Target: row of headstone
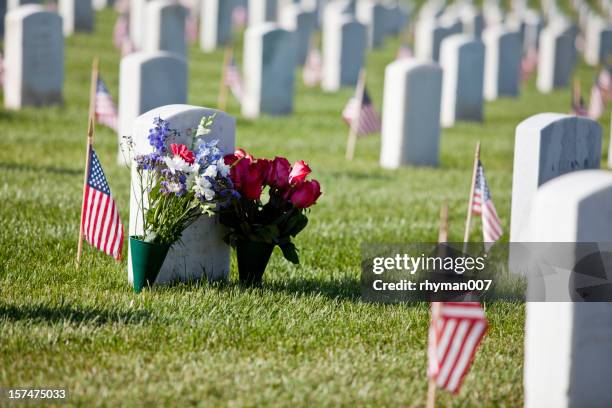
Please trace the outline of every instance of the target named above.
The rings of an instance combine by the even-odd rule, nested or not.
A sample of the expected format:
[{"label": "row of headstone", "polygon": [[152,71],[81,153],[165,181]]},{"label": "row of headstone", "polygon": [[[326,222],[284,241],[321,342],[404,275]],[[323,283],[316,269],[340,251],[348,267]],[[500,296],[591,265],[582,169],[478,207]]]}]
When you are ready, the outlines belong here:
[{"label": "row of headstone", "polygon": [[10,10],[6,16],[5,39],[4,84],[4,104],[7,109],[19,109],[25,106],[38,106],[62,103],[62,95],[64,79],[64,40],[62,24],[62,18],[56,13],[48,11],[41,5],[24,5]]}]

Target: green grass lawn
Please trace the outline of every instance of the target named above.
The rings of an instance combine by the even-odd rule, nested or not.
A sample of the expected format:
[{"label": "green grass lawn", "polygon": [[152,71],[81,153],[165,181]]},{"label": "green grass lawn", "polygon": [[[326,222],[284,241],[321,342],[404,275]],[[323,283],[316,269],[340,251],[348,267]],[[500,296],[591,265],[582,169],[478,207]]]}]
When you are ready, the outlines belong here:
[{"label": "green grass lawn", "polygon": [[[569,89],[540,96],[530,80],[520,98],[487,103],[485,124],[461,124],[442,132],[440,168],[381,169],[378,165],[380,137],[360,139],[353,163],[343,160],[347,131],[339,115],[352,90],[331,94],[304,88],[298,79],[294,115],[282,118],[241,119],[237,102],[230,102],[229,113],[237,116],[237,143],[257,156],[281,155],[309,162],[325,193],[310,214],[310,225],[296,240],[303,264],[293,267],[276,249],[261,289],[244,289],[235,284],[237,273],[233,259],[231,283],[223,285],[196,284],[154,289],[135,296],[127,282],[126,261],[119,263],[87,246],[80,271],[75,266],[86,135],[90,65],[95,54],[101,57],[101,72],[113,95],[117,97],[119,53],[111,46],[111,33],[115,12],[98,13],[96,35],[77,35],[66,40],[65,106],[0,113],[0,387],[67,387],[70,405],[118,405],[293,406],[320,405],[365,406],[423,406],[426,394],[426,337],[429,315],[428,305],[383,305],[362,303],[359,290],[360,245],[364,243],[431,242],[437,238],[438,210],[445,199],[450,205],[450,240],[462,240],[474,146],[479,139],[490,187],[506,232],[509,228],[514,130],[519,122],[536,112],[569,112]],[[490,328],[459,396],[438,392],[440,406],[522,406],[522,381],[524,306],[511,304],[486,304]],[[223,51],[203,55],[195,45],[190,52],[189,104],[215,107]],[[125,222],[128,218],[129,172],[116,165],[117,137],[109,130],[98,126],[96,148]],[[400,40],[391,40],[368,56],[368,88],[377,107],[381,108],[384,66],[393,60]],[[578,73],[586,95],[595,71],[580,64]],[[604,145],[607,152],[609,123],[604,119]],[[480,239],[478,222],[471,239]]]}]

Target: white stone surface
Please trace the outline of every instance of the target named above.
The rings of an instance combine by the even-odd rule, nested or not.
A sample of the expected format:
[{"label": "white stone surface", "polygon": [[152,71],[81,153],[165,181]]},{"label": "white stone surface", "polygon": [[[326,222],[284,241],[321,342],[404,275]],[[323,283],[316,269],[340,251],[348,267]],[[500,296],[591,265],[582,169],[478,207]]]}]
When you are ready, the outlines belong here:
[{"label": "white stone surface", "polygon": [[91,0],[59,0],[58,5],[58,10],[63,20],[63,31],[65,36],[68,36],[78,31],[89,32],[93,31],[94,27],[94,12]]},{"label": "white stone surface", "polygon": [[381,151],[380,162],[381,166],[387,168],[397,168],[404,165],[416,165],[437,166],[439,161],[440,119],[440,107],[442,80],[442,70],[437,64],[410,59],[396,61],[386,66],[385,75]]},{"label": "white stone surface", "polygon": [[119,141],[118,162],[123,165],[129,157],[129,152],[122,152],[122,146],[123,136],[131,136],[134,125],[134,120],[143,113],[158,107],[171,104],[187,103],[187,82],[188,74],[186,61],[176,54],[165,52],[137,52],[126,56],[121,60],[119,86]]},{"label": "white stone surface", "polygon": [[[219,222],[217,217],[202,216],[182,233],[181,242],[172,246],[155,283],[164,283],[179,280],[184,281],[193,279],[228,280],[229,272],[230,249],[223,241],[224,228]],[[182,139],[176,140],[177,143],[187,143],[190,130],[196,129],[202,117],[216,113],[211,133],[203,139],[208,140],[219,139],[219,149],[227,153],[234,151],[235,141],[235,119],[224,112],[188,105],[166,105],[147,112],[135,119],[133,132],[135,145],[135,154],[145,154],[153,151],[148,140],[149,131],[152,127],[154,118],[159,117],[170,122],[171,128],[179,131]],[[129,236],[142,234],[142,214],[137,210],[139,198],[135,197],[140,191],[139,183],[134,163],[132,163],[132,183],[130,205]],[[128,281],[133,282],[133,275],[131,265],[131,252],[128,251]]]},{"label": "white stone surface", "polygon": [[374,0],[363,0],[356,3],[356,19],[367,27],[368,39],[368,47],[372,47],[377,48],[381,46],[389,29],[387,27],[388,24],[394,24],[394,21],[385,17],[392,17],[387,15],[385,6]]},{"label": "white stone surface", "polygon": [[7,109],[19,109],[25,106],[37,106],[62,103],[62,94],[64,79],[64,39],[62,31],[62,19],[58,14],[50,12],[38,5],[25,5],[11,10],[6,14],[5,25],[4,96],[4,104]]},{"label": "white stone surface", "polygon": [[[525,358],[524,370],[525,408],[554,407],[603,407],[612,406],[612,388],[609,383],[612,376],[612,303],[528,302],[526,310]],[[599,170],[587,170],[564,175],[546,183],[534,194],[530,220],[531,228],[526,240],[536,242],[612,242],[612,174]],[[570,250],[566,256],[575,258],[571,264],[576,264],[575,251]],[[566,286],[571,285],[569,274]]]},{"label": "white stone surface", "polygon": [[612,26],[605,20],[599,16],[595,15],[588,19],[588,23],[585,29],[585,41],[584,58],[588,65],[595,66],[605,61],[606,56],[612,55]]},{"label": "white stone surface", "polygon": [[568,26],[552,26],[544,28],[540,35],[536,86],[539,91],[543,93],[550,93],[555,89],[565,87],[569,85],[570,77],[574,63],[573,59],[574,53],[573,49],[574,45],[573,40],[567,31]]},{"label": "white stone surface", "polygon": [[483,43],[474,37],[464,34],[457,34],[447,38],[442,42],[440,58],[440,65],[443,70],[442,103],[441,108],[441,124],[445,127],[452,127],[457,120],[482,121],[483,115],[483,92],[484,58],[485,51]]},{"label": "white stone surface", "polygon": [[130,0],[129,5],[129,26],[130,38],[134,46],[139,50],[143,47],[146,25],[146,18],[145,7],[149,0]]},{"label": "white stone surface", "polygon": [[42,4],[42,0],[7,0],[7,10],[12,10],[18,7],[23,5],[34,4]]},{"label": "white stone surface", "polygon": [[206,52],[210,52],[218,48],[231,42],[232,38],[232,14],[233,6],[232,2],[225,0],[202,0],[201,4],[200,25],[200,41],[201,49]]},{"label": "white stone surface", "polygon": [[[276,22],[278,14],[277,1],[279,0],[248,0],[248,26],[256,26],[268,22]],[[228,0],[221,0],[226,1]]]},{"label": "white stone surface", "polygon": [[366,27],[350,16],[343,13],[325,12],[323,27],[323,72],[322,89],[327,92],[334,92],[345,86],[355,86],[358,80],[360,71],[364,63],[365,53],[367,45],[367,36]]},{"label": "white stone surface", "polygon": [[115,4],[115,0],[93,0],[92,4],[95,11],[96,10],[102,10]]},{"label": "white stone surface", "polygon": [[440,46],[443,40],[448,37],[462,32],[462,24],[460,20],[452,18],[445,21],[432,19],[421,19],[417,24],[415,30],[415,54],[417,58],[425,60],[432,60],[437,62],[439,60]]},{"label": "white stone surface", "polygon": [[517,126],[515,137],[510,236],[510,242],[521,242],[526,238],[529,225],[529,212],[532,199],[538,189],[543,183],[570,172],[587,169],[596,169],[600,168],[601,148],[601,128],[596,122],[586,118],[554,113],[542,113],[526,119]]},{"label": "white stone surface", "polygon": [[185,27],[188,14],[188,9],[173,0],[152,0],[147,3],[145,8],[146,26],[146,34],[143,40],[143,51],[166,51],[175,53],[184,57],[187,55],[187,41],[185,33]]},{"label": "white stone surface", "polygon": [[277,115],[283,115],[292,113],[293,109],[295,66],[295,38],[294,33],[279,28],[275,23],[265,23],[246,29],[244,36],[244,51],[243,55],[244,75],[244,93],[242,107],[242,112],[245,117],[256,118],[262,114]]},{"label": "white stone surface", "polygon": [[491,101],[503,96],[517,97],[519,93],[520,79],[520,66],[522,57],[520,37],[519,33],[505,30],[503,27],[495,26],[484,30],[483,35],[483,40],[485,44],[485,64],[484,87],[484,95],[485,99]]}]

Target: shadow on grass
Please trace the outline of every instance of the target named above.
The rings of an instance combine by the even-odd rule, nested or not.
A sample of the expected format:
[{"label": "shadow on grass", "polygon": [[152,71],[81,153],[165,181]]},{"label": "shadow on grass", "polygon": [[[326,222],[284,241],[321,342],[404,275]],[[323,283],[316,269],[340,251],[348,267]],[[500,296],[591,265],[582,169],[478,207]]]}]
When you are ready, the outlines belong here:
[{"label": "shadow on grass", "polygon": [[56,306],[44,305],[24,305],[20,306],[0,304],[0,320],[19,321],[26,320],[30,320],[53,323],[65,321],[78,324],[83,323],[101,326],[109,323],[138,324],[149,319],[149,313],[145,311],[137,311],[131,312],[107,310],[95,307],[94,308],[81,306],[78,308],[68,305],[60,305]]},{"label": "shadow on grass", "polygon": [[46,173],[71,176],[82,175],[83,171],[77,169],[61,168],[50,166],[38,166],[30,164],[8,163],[0,163],[0,170],[7,170],[27,172]]},{"label": "shadow on grass", "polygon": [[317,295],[324,296],[330,299],[337,300],[360,301],[361,295],[360,281],[354,278],[347,277],[340,280],[328,281],[322,281],[314,279],[303,279],[289,280],[284,282],[280,281],[264,282],[262,288],[268,290],[275,292],[282,292],[287,294],[307,296]]}]

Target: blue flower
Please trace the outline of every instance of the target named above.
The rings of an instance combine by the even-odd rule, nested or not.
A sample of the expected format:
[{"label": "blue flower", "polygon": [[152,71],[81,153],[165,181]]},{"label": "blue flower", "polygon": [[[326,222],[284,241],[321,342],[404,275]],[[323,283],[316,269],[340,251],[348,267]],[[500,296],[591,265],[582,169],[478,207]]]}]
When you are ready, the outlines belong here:
[{"label": "blue flower", "polygon": [[155,149],[157,153],[161,154],[165,153],[167,149],[166,144],[168,138],[173,131],[169,128],[169,123],[158,116],[154,120],[154,128],[149,130],[149,136],[148,136],[150,145]]}]

